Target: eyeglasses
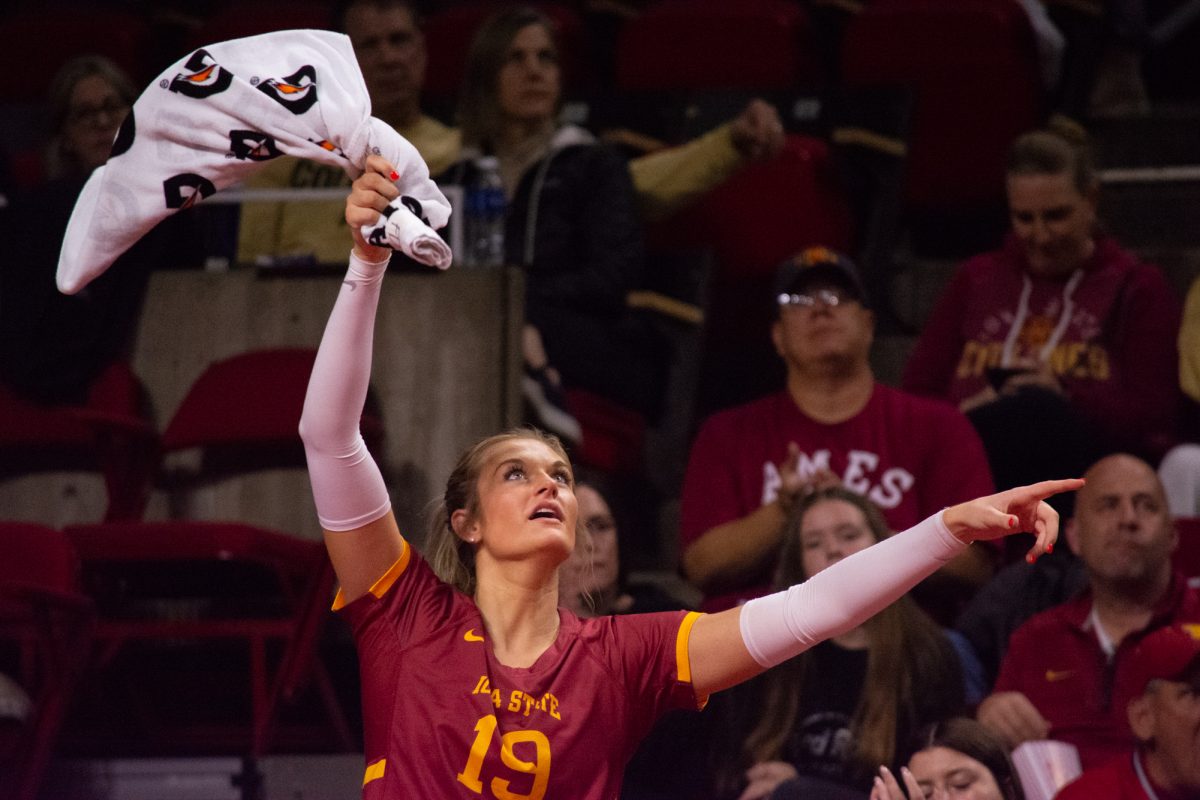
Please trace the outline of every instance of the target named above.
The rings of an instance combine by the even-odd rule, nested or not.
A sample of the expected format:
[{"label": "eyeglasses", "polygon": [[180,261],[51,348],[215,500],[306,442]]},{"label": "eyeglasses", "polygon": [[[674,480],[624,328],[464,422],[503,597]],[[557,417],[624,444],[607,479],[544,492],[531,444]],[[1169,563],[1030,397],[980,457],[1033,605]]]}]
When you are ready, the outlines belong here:
[{"label": "eyeglasses", "polygon": [[129,109],[127,104],[118,100],[109,100],[100,105],[83,105],[69,109],[66,120],[71,125],[87,124],[92,125],[100,123],[103,117],[122,119]]},{"label": "eyeglasses", "polygon": [[777,303],[784,307],[790,306],[804,308],[812,308],[819,304],[831,308],[836,307],[844,303],[856,301],[856,297],[846,290],[838,288],[824,288],[802,293],[780,293],[777,297]]}]

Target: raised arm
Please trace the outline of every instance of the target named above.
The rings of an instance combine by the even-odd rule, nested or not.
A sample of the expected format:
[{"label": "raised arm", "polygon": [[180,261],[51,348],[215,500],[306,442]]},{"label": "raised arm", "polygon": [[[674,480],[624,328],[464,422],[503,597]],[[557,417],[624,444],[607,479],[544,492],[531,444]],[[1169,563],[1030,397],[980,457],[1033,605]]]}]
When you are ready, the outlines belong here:
[{"label": "raised arm", "polygon": [[1059,492],[1077,490],[1084,483],[1080,479],[1038,482],[950,507],[912,528],[838,562],[803,583],[772,595],[752,600],[741,607],[697,619],[690,636],[689,648],[693,685],[700,696],[737,684],[805,650],[821,641],[858,626],[964,550],[970,542],[997,538],[1020,531],[1034,532],[1038,538],[1028,557],[1032,559],[1051,549],[1058,534],[1058,515],[1043,499]]},{"label": "raised arm", "polygon": [[362,225],[373,224],[391,199],[400,193],[389,177],[395,174],[390,164],[378,156],[370,156],[366,173],[354,182],[346,204],[346,219],[354,238],[348,271],[329,319],[311,375],[300,424],[314,497],[325,540],[346,603],[364,594],[402,554],[405,545],[393,515],[384,480],[359,431],[359,421],[369,386],[375,314],[391,249],[367,245],[359,232]]}]

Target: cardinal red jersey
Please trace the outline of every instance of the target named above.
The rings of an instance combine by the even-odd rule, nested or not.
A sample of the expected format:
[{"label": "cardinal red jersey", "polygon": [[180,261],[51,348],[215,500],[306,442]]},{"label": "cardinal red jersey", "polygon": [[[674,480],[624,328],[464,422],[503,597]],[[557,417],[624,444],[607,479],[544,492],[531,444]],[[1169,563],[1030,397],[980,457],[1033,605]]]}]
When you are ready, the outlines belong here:
[{"label": "cardinal red jersey", "polygon": [[439,580],[407,543],[403,555],[366,595],[340,608],[354,629],[360,659],[366,767],[363,798],[463,798],[608,800],[618,798],[623,768],[643,736],[662,713],[673,708],[699,706],[692,686],[686,645],[696,613],[674,612],[582,620],[560,608],[560,628],[554,643],[528,668],[510,668],[496,661],[480,612],[472,600]]}]

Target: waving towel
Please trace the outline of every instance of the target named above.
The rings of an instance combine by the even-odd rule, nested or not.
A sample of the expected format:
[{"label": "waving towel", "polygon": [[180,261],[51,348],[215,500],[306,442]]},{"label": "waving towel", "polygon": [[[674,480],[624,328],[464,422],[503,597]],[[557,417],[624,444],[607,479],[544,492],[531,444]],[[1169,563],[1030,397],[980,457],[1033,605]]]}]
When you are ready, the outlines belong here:
[{"label": "waving towel", "polygon": [[375,225],[363,231],[372,244],[389,245],[426,264],[446,268],[451,252],[433,230],[446,224],[451,209],[415,148],[387,124],[371,116],[368,93],[348,37],[328,31],[292,30],[223,42],[200,48],[164,71],[137,99],[117,135],[108,162],[93,172],[76,203],[64,238],[57,271],[58,289],[72,295],[102,273],[115,259],[166,216],[245,179],[266,161],[287,154],[342,167],[352,178],[362,175],[369,153],[381,154],[396,167],[401,195]]}]

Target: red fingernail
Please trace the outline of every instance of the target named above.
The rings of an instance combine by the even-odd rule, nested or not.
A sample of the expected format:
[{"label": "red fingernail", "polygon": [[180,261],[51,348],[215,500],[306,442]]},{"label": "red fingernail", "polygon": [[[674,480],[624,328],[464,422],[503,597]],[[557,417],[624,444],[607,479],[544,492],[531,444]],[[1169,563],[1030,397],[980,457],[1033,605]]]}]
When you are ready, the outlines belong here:
[{"label": "red fingernail", "polygon": [[1034,563],[1035,558],[1034,557],[1032,553],[1030,553],[1026,555],[1026,559],[1027,563],[1031,564]]},{"label": "red fingernail", "polygon": [[1008,519],[1008,527],[1011,528],[1015,527],[1017,522],[1016,518],[1011,515]]},{"label": "red fingernail", "polygon": [[1052,553],[1053,551],[1053,544],[1049,544],[1048,546],[1047,544],[1046,552],[1048,553]]},{"label": "red fingernail", "polygon": [[392,181],[398,180],[399,176],[398,172],[394,171],[393,169],[390,173],[390,177]]}]

